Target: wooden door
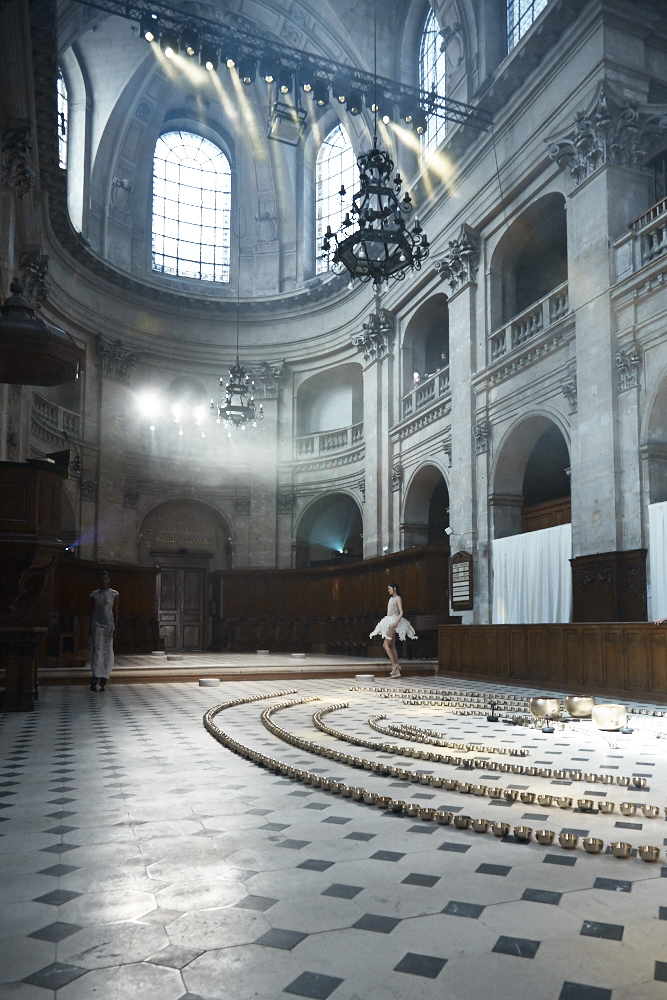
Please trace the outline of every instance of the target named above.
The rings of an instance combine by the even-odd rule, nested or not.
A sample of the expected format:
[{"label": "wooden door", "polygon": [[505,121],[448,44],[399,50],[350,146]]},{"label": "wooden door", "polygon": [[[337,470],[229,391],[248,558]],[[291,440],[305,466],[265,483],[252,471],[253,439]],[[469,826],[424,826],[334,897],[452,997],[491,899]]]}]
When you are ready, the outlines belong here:
[{"label": "wooden door", "polygon": [[196,651],[204,649],[204,580],[205,572],[204,568],[182,567],[161,568],[159,582],[159,617],[160,633],[166,651]]}]

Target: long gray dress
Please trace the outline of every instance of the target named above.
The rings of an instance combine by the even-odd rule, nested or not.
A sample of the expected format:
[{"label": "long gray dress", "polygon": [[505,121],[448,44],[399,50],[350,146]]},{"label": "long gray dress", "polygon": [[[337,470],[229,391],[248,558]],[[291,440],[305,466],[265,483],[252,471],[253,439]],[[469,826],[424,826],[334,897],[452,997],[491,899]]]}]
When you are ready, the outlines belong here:
[{"label": "long gray dress", "polygon": [[90,595],[95,603],[95,609],[92,620],[91,629],[91,667],[93,677],[109,678],[114,664],[113,639],[114,620],[113,613],[114,600],[118,596],[118,592],[111,588],[94,590]]}]

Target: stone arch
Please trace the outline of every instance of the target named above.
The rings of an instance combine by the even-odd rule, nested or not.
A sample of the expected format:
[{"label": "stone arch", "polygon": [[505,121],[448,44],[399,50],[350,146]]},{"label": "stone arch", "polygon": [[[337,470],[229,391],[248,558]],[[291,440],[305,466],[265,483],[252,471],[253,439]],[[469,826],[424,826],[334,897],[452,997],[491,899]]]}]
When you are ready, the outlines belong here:
[{"label": "stone arch", "polygon": [[407,324],[402,343],[403,394],[409,392],[414,387],[414,372],[418,373],[422,379],[449,365],[449,328],[448,297],[442,293],[436,293],[426,300],[416,311]]},{"label": "stone arch", "polygon": [[448,544],[448,536],[445,530],[449,525],[449,498],[448,485],[443,471],[435,464],[426,464],[417,469],[410,479],[406,489],[401,526],[401,548],[433,544]]},{"label": "stone arch", "polygon": [[657,381],[647,402],[643,424],[641,450],[645,465],[645,482],[648,489],[648,504],[667,501],[667,370],[664,370]]},{"label": "stone arch", "polygon": [[[500,538],[547,526],[570,521],[569,499],[569,442],[566,428],[552,415],[534,413],[521,419],[507,432],[498,449],[491,478],[493,484],[491,507],[493,538]],[[551,523],[536,523],[535,518],[542,514]],[[526,490],[532,503],[524,504]],[[558,507],[557,501],[564,501]]]},{"label": "stone arch", "polygon": [[492,256],[490,268],[490,300],[492,329],[497,329],[567,280],[568,274],[567,246],[566,203],[562,192],[551,192],[534,201],[514,220],[498,242]]},{"label": "stone arch", "polygon": [[146,512],[139,526],[138,537],[139,564],[154,566],[161,556],[178,557],[196,557],[207,564],[209,571],[232,568],[233,533],[230,523],[224,514],[206,502],[190,498],[172,498],[157,503]]},{"label": "stone arch", "polygon": [[344,491],[337,491],[314,498],[301,515],[297,524],[295,558],[296,568],[304,568],[308,566],[337,564],[343,561],[359,560],[363,558],[363,523],[361,507],[351,493]]},{"label": "stone arch", "polygon": [[296,396],[296,416],[297,436],[303,436],[343,428],[360,423],[363,419],[363,383],[362,366],[354,361],[325,370],[311,376],[299,385]]}]

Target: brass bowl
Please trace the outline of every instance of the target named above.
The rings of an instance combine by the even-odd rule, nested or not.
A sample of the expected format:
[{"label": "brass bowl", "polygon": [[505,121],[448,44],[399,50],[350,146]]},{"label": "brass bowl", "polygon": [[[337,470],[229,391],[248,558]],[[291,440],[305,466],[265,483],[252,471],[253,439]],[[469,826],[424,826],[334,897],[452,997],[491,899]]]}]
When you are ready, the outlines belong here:
[{"label": "brass bowl", "polygon": [[414,783],[419,783],[421,780],[422,775],[418,772],[410,772],[410,781]]},{"label": "brass bowl", "polygon": [[626,816],[635,816],[637,809],[636,804],[632,803],[625,802],[620,804],[620,809],[621,813]]},{"label": "brass bowl", "polygon": [[471,783],[467,782],[458,782],[458,791],[462,793],[470,793],[472,788]]},{"label": "brass bowl", "polygon": [[565,702],[565,706],[568,713],[574,718],[590,718],[592,709],[595,704],[595,698],[591,697],[571,695],[566,697]]},{"label": "brass bowl", "polygon": [[499,837],[506,837],[509,833],[510,827],[510,823],[500,822],[493,822],[491,828],[494,836]]},{"label": "brass bowl", "polygon": [[363,795],[363,800],[365,804],[376,806],[379,797],[377,793],[368,791],[365,791]]},{"label": "brass bowl", "polygon": [[578,807],[581,811],[588,812],[592,812],[595,805],[595,801],[591,799],[584,798],[576,800]]},{"label": "brass bowl", "polygon": [[491,825],[491,821],[487,819],[473,819],[471,824],[474,831],[478,833],[487,833]]},{"label": "brass bowl", "polygon": [[548,697],[534,697],[529,700],[529,706],[531,714],[536,718],[541,719],[548,717],[557,718],[560,716],[560,702],[558,698]]},{"label": "brass bowl", "polygon": [[615,857],[625,859],[631,856],[632,847],[629,843],[623,842],[612,842],[610,846],[612,855]]},{"label": "brass bowl", "polygon": [[497,771],[499,766],[497,761],[489,761],[486,766],[486,769],[493,771]]},{"label": "brass bowl", "polygon": [[415,817],[419,815],[419,806],[413,803],[407,803],[404,809],[406,815],[410,817]]},{"label": "brass bowl", "polygon": [[553,777],[558,780],[563,780],[567,778],[567,774],[566,770],[560,769],[555,769],[553,772]]},{"label": "brass bowl", "polygon": [[521,792],[520,797],[522,803],[527,804],[533,804],[536,798],[536,794],[529,792]]},{"label": "brass bowl", "polygon": [[322,779],[322,790],[331,792],[332,786],[336,783],[330,779]]},{"label": "brass bowl", "polygon": [[468,829],[471,824],[471,816],[459,814],[454,816],[453,819],[454,825],[459,829]]},{"label": "brass bowl", "polygon": [[364,790],[356,787],[350,787],[350,793],[353,800],[358,801],[362,799],[364,794]]},{"label": "brass bowl", "polygon": [[493,799],[501,798],[503,794],[503,789],[500,787],[490,787],[488,790],[488,796]]},{"label": "brass bowl", "polygon": [[597,704],[592,708],[591,715],[594,725],[599,729],[605,731],[617,731],[627,725],[627,711],[626,706],[618,704]]},{"label": "brass bowl", "polygon": [[516,774],[520,774],[524,773],[524,769],[523,765],[511,765],[511,769],[512,773]]},{"label": "brass bowl", "polygon": [[539,772],[538,768],[533,766],[529,766],[531,767],[526,767],[524,771],[525,775],[530,776],[537,776]]},{"label": "brass bowl", "polygon": [[652,805],[643,805],[642,808],[643,815],[647,818],[655,818],[659,816],[660,810],[658,806]]},{"label": "brass bowl", "polygon": [[595,838],[583,838],[583,845],[586,852],[593,854],[598,854],[602,852],[604,848],[604,843],[601,839]]},{"label": "brass bowl", "polygon": [[630,782],[630,778],[625,776],[616,776],[616,783],[621,786],[625,787],[629,786]]},{"label": "brass bowl", "polygon": [[589,772],[584,774],[584,780],[588,783],[597,783],[598,777],[596,773]]},{"label": "brass bowl", "polygon": [[575,781],[582,780],[582,772],[579,770],[569,770],[569,776],[570,780]]},{"label": "brass bowl", "polygon": [[442,787],[443,781],[444,780],[440,777],[432,776],[431,781],[431,785],[434,787]]},{"label": "brass bowl", "polygon": [[646,787],[647,783],[647,779],[640,777],[633,777],[632,782],[634,786],[638,788],[642,788]]},{"label": "brass bowl", "polygon": [[390,810],[395,813],[400,813],[404,810],[406,803],[401,800],[391,799],[389,805]]},{"label": "brass bowl", "polygon": [[317,776],[312,776],[311,779],[311,785],[315,788],[322,787],[322,779]]},{"label": "brass bowl", "polygon": [[378,796],[376,803],[377,807],[385,810],[389,808],[392,800],[390,796]]},{"label": "brass bowl", "polygon": [[605,774],[606,775],[599,775],[599,781],[606,785],[613,784],[614,780],[614,776]]},{"label": "brass bowl", "polygon": [[550,768],[540,768],[539,773],[540,776],[544,778],[548,778],[552,777],[552,769]]},{"label": "brass bowl", "polygon": [[479,784],[477,785],[473,785],[472,790],[474,795],[481,796],[486,795],[487,791],[487,786]]},{"label": "brass bowl", "polygon": [[599,801],[598,804],[598,809],[600,813],[607,814],[613,813],[615,808],[615,803],[610,801]]},{"label": "brass bowl", "polygon": [[350,786],[343,785],[340,792],[341,796],[346,798],[351,797],[352,790]]},{"label": "brass bowl", "polygon": [[641,859],[646,862],[657,862],[660,857],[661,850],[658,846],[643,845],[638,846],[638,853]]},{"label": "brass bowl", "polygon": [[433,821],[435,814],[435,809],[430,807],[421,807],[419,813],[420,819],[424,821]]},{"label": "brass bowl", "polygon": [[443,786],[448,790],[454,790],[458,788],[458,781],[454,779],[444,779]]},{"label": "brass bowl", "polygon": [[498,770],[504,773],[510,772],[511,770],[511,765],[510,765],[506,763],[499,763],[498,766]]},{"label": "brass bowl", "polygon": [[545,846],[549,846],[553,843],[555,836],[555,832],[551,830],[544,829],[542,830],[537,830],[535,833],[535,837],[538,842],[539,843]]},{"label": "brass bowl", "polygon": [[514,789],[505,789],[503,793],[503,797],[508,801],[513,802],[517,800],[518,796],[518,790]]},{"label": "brass bowl", "polygon": [[448,825],[452,822],[453,814],[452,812],[443,810],[435,810],[435,818],[438,824],[443,825]]},{"label": "brass bowl", "polygon": [[551,807],[553,804],[553,796],[545,794],[546,795],[538,795],[537,800],[539,805],[545,807]]},{"label": "brass bowl", "polygon": [[567,809],[572,808],[573,803],[573,799],[569,797],[558,797],[556,800],[558,807],[562,809]]},{"label": "brass bowl", "polygon": [[421,784],[425,785],[431,783],[431,776],[426,774],[422,774],[419,779]]},{"label": "brass bowl", "polygon": [[576,848],[578,843],[579,838],[576,834],[562,833],[558,837],[561,848],[572,850]]},{"label": "brass bowl", "polygon": [[514,828],[514,835],[517,840],[525,843],[529,842],[532,838],[532,828],[527,826],[519,826]]}]

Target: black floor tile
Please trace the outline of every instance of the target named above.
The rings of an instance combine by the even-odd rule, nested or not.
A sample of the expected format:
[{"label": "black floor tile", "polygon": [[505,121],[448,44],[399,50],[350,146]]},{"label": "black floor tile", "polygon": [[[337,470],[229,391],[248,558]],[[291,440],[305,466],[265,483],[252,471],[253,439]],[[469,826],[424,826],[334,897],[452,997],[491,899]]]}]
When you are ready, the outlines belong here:
[{"label": "black floor tile", "polygon": [[507,936],[500,936],[496,942],[492,950],[492,952],[533,959],[536,954],[541,942],[528,939],[518,938]]},{"label": "black floor tile", "polygon": [[560,832],[562,833],[569,834],[580,837],[587,837],[589,834],[589,830],[585,829],[575,828],[562,828]]},{"label": "black floor tile", "polygon": [[305,805],[304,807],[305,809],[324,810],[330,807],[330,803],[314,802]]},{"label": "black floor tile", "polygon": [[322,822],[331,824],[340,825],[344,825],[351,821],[351,819],[346,817],[334,816],[330,815],[325,818]]},{"label": "black floor tile", "polygon": [[558,1000],[612,1000],[612,990],[593,986],[566,981],[563,984]]},{"label": "black floor tile", "polygon": [[654,980],[663,982],[667,982],[667,962],[656,961],[654,967]]},{"label": "black floor tile", "polygon": [[431,834],[436,833],[437,827],[432,825],[414,825],[408,828],[408,832],[423,834]]},{"label": "black floor tile", "polygon": [[362,841],[369,841],[377,835],[366,833],[353,831],[343,839],[348,839]]},{"label": "black floor tile", "polygon": [[309,935],[303,933],[274,927],[267,932],[254,942],[264,946],[284,950],[291,950]]},{"label": "black floor tile", "polygon": [[283,848],[299,850],[310,844],[310,842],[301,840],[288,839],[280,843],[276,846]]},{"label": "black floor tile", "polygon": [[622,941],[624,929],[623,925],[618,925],[600,922],[584,920],[579,935],[617,941]]},{"label": "black floor tile", "polygon": [[54,835],[61,836],[78,829],[77,827],[66,826],[62,825],[54,827],[42,832]]},{"label": "black floor tile", "polygon": [[233,907],[264,912],[276,904],[279,900],[273,898],[254,895],[249,895],[235,904]]},{"label": "black floor tile", "polygon": [[595,880],[593,888],[612,891],[625,892],[631,892],[632,888],[632,882],[628,880],[598,877]]},{"label": "black floor tile", "polygon": [[246,811],[246,814],[262,816],[267,815],[274,811],[269,809],[260,809],[251,809]]},{"label": "black floor tile", "polygon": [[526,888],[522,896],[523,900],[531,901],[548,904],[558,905],[562,896],[562,893],[539,889]]},{"label": "black floor tile", "polygon": [[443,909],[441,913],[474,919],[478,919],[485,908],[485,905],[450,900]]},{"label": "black floor tile", "polygon": [[371,913],[367,913],[362,915],[352,926],[357,929],[361,929],[378,933],[389,934],[397,926],[400,921],[399,919]]},{"label": "black floor tile", "polygon": [[507,866],[487,863],[483,863],[476,869],[476,873],[487,874],[506,877],[511,870],[511,866]]},{"label": "black floor tile", "polygon": [[447,960],[431,956],[412,953],[407,953],[393,970],[426,978],[435,979],[445,966]]},{"label": "black floor tile", "polygon": [[659,906],[659,919],[662,920],[667,920],[667,907],[663,906]]},{"label": "black floor tile", "polygon": [[445,842],[437,849],[440,850],[455,853],[464,853],[469,850],[470,846],[465,844],[453,842]]},{"label": "black floor tile", "polygon": [[441,877],[417,873],[410,873],[406,878],[402,880],[402,884],[405,884],[432,888],[440,879]]},{"label": "black floor tile", "polygon": [[79,870],[79,866],[73,866],[62,864],[58,864],[46,869],[38,871],[37,873],[54,877],[62,877],[72,872]]},{"label": "black floor tile", "polygon": [[58,889],[52,891],[33,900],[47,905],[59,906],[75,898],[79,897],[82,893],[62,889]]},{"label": "black floor tile", "polygon": [[543,859],[543,863],[550,864],[572,867],[576,864],[577,858],[566,855],[560,855],[546,854]]},{"label": "black floor tile", "polygon": [[333,866],[336,862],[331,862],[315,859],[308,859],[298,865],[297,868],[322,872]]},{"label": "black floor tile", "polygon": [[344,980],[331,976],[305,971],[283,990],[283,992],[303,997],[311,998],[311,1000],[327,1000]]},{"label": "black floor tile", "polygon": [[83,975],[90,970],[60,962],[54,962],[35,973],[23,979],[22,982],[39,987],[46,990],[57,990]]},{"label": "black floor tile", "polygon": [[275,823],[269,822],[259,827],[258,829],[278,832],[288,828],[291,824],[285,824]]},{"label": "black floor tile", "polygon": [[402,859],[405,855],[404,853],[381,850],[371,855],[369,859],[393,862],[397,862]]},{"label": "black floor tile", "polygon": [[64,843],[58,843],[42,849],[40,849],[42,852],[47,853],[63,854],[80,847],[80,845],[76,845]]},{"label": "black floor tile", "polygon": [[615,824],[615,828],[623,829],[642,830],[643,828],[643,823],[633,823],[621,821],[617,821]]},{"label": "black floor tile", "polygon": [[364,889],[361,887],[344,884],[334,883],[321,893],[321,895],[347,899],[353,899]]}]

